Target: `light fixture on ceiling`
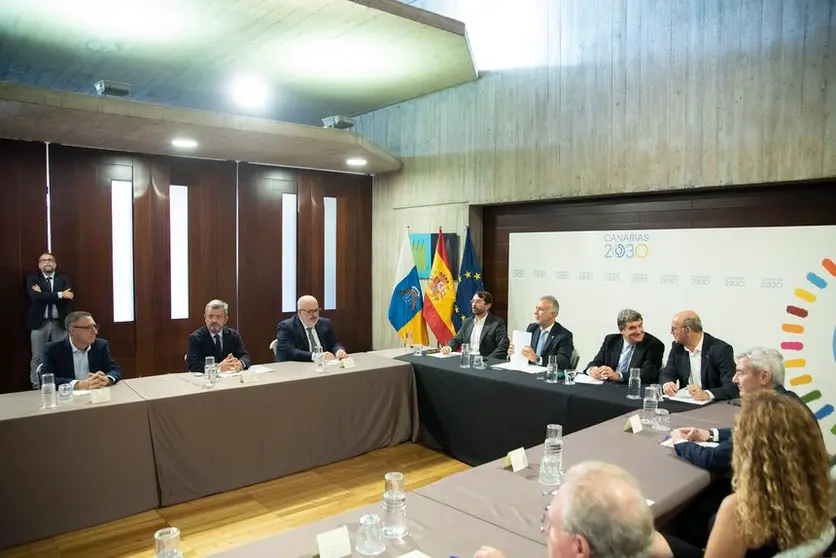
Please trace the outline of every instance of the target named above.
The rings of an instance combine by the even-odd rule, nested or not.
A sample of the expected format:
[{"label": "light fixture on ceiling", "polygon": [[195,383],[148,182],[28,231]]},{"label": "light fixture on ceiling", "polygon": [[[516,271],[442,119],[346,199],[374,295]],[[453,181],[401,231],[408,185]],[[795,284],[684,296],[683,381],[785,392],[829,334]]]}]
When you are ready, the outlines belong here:
[{"label": "light fixture on ceiling", "polygon": [[268,86],[264,79],[251,75],[243,75],[237,77],[231,85],[230,92],[233,99],[240,107],[247,109],[259,109],[264,107],[267,101],[269,94]]},{"label": "light fixture on ceiling", "polygon": [[364,158],[356,157],[346,159],[346,165],[353,167],[362,167],[367,164],[367,160]]},{"label": "light fixture on ceiling", "polygon": [[182,149],[193,149],[198,146],[198,142],[192,139],[188,138],[174,138],[171,143],[174,147]]}]

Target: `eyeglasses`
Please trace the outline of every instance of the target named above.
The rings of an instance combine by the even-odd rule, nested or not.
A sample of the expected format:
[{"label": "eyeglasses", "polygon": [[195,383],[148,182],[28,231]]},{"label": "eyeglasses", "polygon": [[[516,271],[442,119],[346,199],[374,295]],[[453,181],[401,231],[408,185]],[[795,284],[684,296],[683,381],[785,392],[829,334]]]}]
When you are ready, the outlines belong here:
[{"label": "eyeglasses", "polygon": [[77,329],[81,329],[89,331],[98,331],[100,327],[96,324],[91,324],[93,325],[83,326],[71,326],[71,328]]},{"label": "eyeglasses", "polygon": [[37,261],[39,261],[39,263],[50,262],[54,262],[55,260],[56,259],[49,257],[51,258],[41,258]]},{"label": "eyeglasses", "polygon": [[321,308],[315,308],[317,309],[309,310],[305,309],[301,309],[299,310],[307,314],[311,315],[320,313]]}]

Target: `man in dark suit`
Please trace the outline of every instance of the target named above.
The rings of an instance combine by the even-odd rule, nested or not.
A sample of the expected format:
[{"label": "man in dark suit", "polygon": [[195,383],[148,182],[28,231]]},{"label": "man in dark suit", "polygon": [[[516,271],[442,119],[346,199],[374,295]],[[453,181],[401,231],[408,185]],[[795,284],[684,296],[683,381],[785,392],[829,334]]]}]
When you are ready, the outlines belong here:
[{"label": "man in dark suit", "polygon": [[41,362],[44,346],[51,341],[59,341],[66,338],[67,333],[64,329],[64,322],[67,312],[68,301],[74,298],[69,279],[66,275],[56,273],[57,261],[51,253],[46,252],[40,255],[38,262],[40,273],[27,277],[26,289],[31,301],[27,315],[26,324],[30,331],[32,358],[30,364],[30,379],[33,389],[38,389],[40,385],[37,369]]},{"label": "man in dark suit", "polygon": [[112,357],[108,342],[102,339],[97,339],[98,327],[90,313],[77,311],[66,315],[65,326],[69,336],[66,340],[49,343],[44,349],[42,374],[54,373],[56,385],[71,384],[74,389],[95,389],[109,386],[121,380],[121,372]]},{"label": "man in dark suit", "polygon": [[700,317],[692,311],[682,311],[672,318],[671,333],[674,338],[666,366],[660,375],[664,393],[669,396],[673,395],[681,388],[687,387],[690,394],[697,402],[711,399],[722,400],[735,399],[738,395],[738,390],[733,381],[735,366],[732,346],[727,343],[704,332]]},{"label": "man in dark suit", "polygon": [[632,309],[624,309],[617,315],[617,325],[619,333],[606,335],[598,353],[587,366],[586,373],[594,378],[625,383],[629,378],[629,370],[633,368],[641,369],[641,384],[654,384],[658,382],[664,350],[664,345],[659,339],[644,331],[642,314]]},{"label": "man in dark suit", "polygon": [[326,360],[346,358],[347,354],[343,346],[338,340],[328,319],[319,317],[320,309],[317,299],[309,295],[304,295],[297,301],[297,315],[284,321],[279,322],[277,330],[276,360],[279,362],[286,361],[312,362],[313,358],[313,350],[320,347]]},{"label": "man in dark suit", "polygon": [[[557,369],[570,369],[574,348],[572,332],[556,322],[559,312],[559,304],[556,298],[549,295],[541,298],[535,308],[534,317],[535,322],[528,325],[526,331],[532,334],[531,345],[523,348],[522,355],[526,357],[530,363],[540,365],[547,365],[549,356],[556,356]],[[515,351],[512,343],[509,348],[509,355]]]},{"label": "man in dark suit", "polygon": [[238,372],[250,366],[250,359],[240,335],[236,330],[227,327],[229,304],[215,298],[206,305],[204,315],[205,325],[192,333],[188,339],[187,364],[189,372],[203,372],[205,367],[205,358],[213,356],[220,372]]},{"label": "man in dark suit", "polygon": [[465,343],[469,344],[473,354],[474,348],[478,347],[478,353],[485,357],[504,359],[507,353],[509,342],[506,326],[503,320],[489,313],[492,303],[492,294],[486,291],[477,291],[471,299],[471,309],[473,315],[465,320],[456,335],[447,346],[441,347],[441,352],[445,354],[458,350]]}]

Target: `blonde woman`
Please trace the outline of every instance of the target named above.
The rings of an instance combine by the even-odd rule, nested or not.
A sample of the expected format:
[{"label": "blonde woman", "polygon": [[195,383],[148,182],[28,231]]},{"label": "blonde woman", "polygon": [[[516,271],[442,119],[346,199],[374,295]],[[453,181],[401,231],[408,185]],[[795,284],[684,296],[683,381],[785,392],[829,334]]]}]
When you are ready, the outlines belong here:
[{"label": "blonde woman", "polygon": [[[807,408],[798,400],[766,389],[749,395],[745,398],[733,432],[734,451],[732,460],[734,493],[724,499],[716,516],[704,555],[708,558],[756,558],[773,556],[780,552],[817,539],[832,537],[830,510],[829,458],[817,423]],[[655,555],[691,556],[676,541],[668,539],[670,553],[653,552]]]}]

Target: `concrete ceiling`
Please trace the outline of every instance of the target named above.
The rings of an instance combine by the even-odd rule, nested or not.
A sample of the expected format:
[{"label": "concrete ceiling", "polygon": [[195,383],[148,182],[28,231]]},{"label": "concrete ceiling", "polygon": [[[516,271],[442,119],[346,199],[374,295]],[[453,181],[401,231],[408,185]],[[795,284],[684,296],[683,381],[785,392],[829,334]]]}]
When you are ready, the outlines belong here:
[{"label": "concrete ceiling", "polygon": [[[473,80],[477,77],[462,23],[392,0],[0,0],[0,81],[94,95],[93,83],[101,79],[131,83],[130,100],[228,114],[237,114],[319,126],[321,118],[338,114],[353,116]],[[233,101],[228,90],[238,76],[248,76],[266,83],[269,98],[261,108],[244,108]]]},{"label": "concrete ceiling", "polygon": [[[397,170],[401,166],[398,159],[353,132],[241,116],[225,115],[41,89],[0,82],[0,137],[134,152],[246,161],[285,166],[374,174]],[[196,148],[184,151],[172,147],[171,140],[185,137],[199,143]],[[350,158],[362,158],[368,162],[364,167],[350,167],[346,161]]]}]

